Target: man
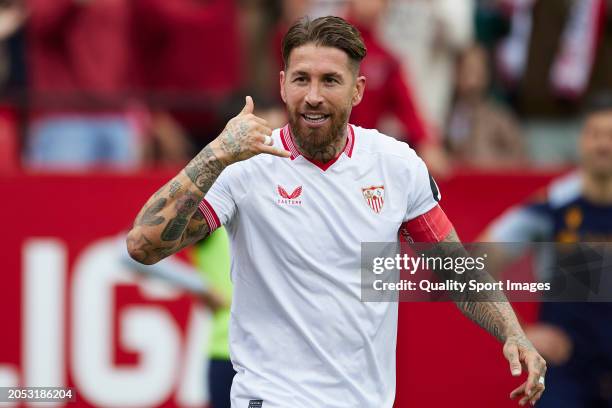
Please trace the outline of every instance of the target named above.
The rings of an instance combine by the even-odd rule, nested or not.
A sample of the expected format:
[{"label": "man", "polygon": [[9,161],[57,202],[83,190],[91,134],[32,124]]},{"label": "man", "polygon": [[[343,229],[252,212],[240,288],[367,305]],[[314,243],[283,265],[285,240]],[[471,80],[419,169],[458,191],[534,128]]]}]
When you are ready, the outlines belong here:
[{"label": "man", "polygon": [[[593,101],[588,111],[579,144],[579,151],[581,159],[579,172],[562,178],[551,185],[544,199],[510,210],[493,223],[484,240],[498,242],[515,242],[542,241],[566,243],[581,242],[612,242],[612,95],[603,95]],[[527,328],[527,335],[550,365],[548,376],[548,390],[540,405],[544,407],[612,407],[612,307],[612,303],[542,303],[539,322]],[[604,294],[607,288],[602,287],[599,292]],[[511,257],[516,254],[499,254]]]},{"label": "man", "polygon": [[[458,241],[452,226],[437,203],[425,165],[407,145],[373,131],[348,125],[351,108],[361,101],[366,79],[359,75],[359,63],[367,54],[358,30],[339,17],[324,17],[314,20],[302,19],[290,28],[283,41],[285,68],[280,74],[281,96],[287,107],[289,124],[272,132],[264,121],[253,115],[253,100],[248,96],[241,114],[229,121],[224,131],[145,204],[126,240],[131,256],[142,263],[153,263],[202,238],[222,224],[226,226],[231,241],[233,294],[230,327],[230,351],[236,373],[231,392],[232,407],[392,407],[395,393],[395,350],[398,304],[360,302],[360,251],[362,241],[397,242],[399,228],[421,241]],[[538,401],[543,391],[544,361],[527,340],[508,302],[466,302],[459,303],[462,311],[504,342],[504,353],[515,376],[521,373],[521,361],[529,370],[529,379],[513,392],[523,403]]]}]

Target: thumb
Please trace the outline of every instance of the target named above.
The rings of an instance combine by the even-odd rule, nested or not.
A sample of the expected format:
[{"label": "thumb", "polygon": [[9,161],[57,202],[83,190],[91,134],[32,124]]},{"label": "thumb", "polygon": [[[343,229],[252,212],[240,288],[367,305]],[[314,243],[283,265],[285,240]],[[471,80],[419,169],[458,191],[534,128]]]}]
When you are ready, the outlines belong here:
[{"label": "thumb", "polygon": [[509,362],[511,372],[513,376],[518,376],[521,374],[522,368],[519,358],[519,353],[518,348],[516,344],[511,344],[506,348],[505,352],[505,356]]},{"label": "thumb", "polygon": [[251,96],[246,96],[245,99],[245,105],[241,112],[240,111],[240,115],[243,115],[253,113],[254,109],[254,104],[253,100]]}]

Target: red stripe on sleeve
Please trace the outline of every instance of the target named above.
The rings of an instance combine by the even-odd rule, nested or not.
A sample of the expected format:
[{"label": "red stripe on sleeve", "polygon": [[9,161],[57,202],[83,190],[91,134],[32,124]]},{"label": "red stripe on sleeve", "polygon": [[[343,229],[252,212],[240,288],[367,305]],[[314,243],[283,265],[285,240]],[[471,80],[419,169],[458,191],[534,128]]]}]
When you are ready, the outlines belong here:
[{"label": "red stripe on sleeve", "polygon": [[444,212],[438,204],[428,212],[402,224],[399,231],[399,238],[400,242],[440,242],[446,238],[453,228],[452,224]]},{"label": "red stripe on sleeve", "polygon": [[198,207],[199,210],[205,218],[208,225],[211,233],[217,229],[221,226],[219,219],[214,209],[206,199],[203,199]]}]

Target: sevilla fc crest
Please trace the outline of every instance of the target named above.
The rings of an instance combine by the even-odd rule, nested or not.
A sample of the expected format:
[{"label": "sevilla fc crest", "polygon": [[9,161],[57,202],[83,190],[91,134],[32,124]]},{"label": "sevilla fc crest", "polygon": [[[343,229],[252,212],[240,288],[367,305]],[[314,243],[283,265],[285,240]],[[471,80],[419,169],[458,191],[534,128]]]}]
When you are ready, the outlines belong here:
[{"label": "sevilla fc crest", "polygon": [[374,212],[378,214],[382,210],[384,203],[385,190],[383,185],[379,186],[371,186],[366,188],[362,188],[362,193],[365,200],[368,205]]}]

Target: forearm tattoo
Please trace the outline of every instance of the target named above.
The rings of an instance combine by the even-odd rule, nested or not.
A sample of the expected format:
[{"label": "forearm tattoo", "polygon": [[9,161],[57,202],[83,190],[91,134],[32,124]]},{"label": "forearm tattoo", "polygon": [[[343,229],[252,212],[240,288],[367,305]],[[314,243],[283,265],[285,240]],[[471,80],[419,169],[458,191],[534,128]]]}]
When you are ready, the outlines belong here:
[{"label": "forearm tattoo", "polygon": [[188,191],[184,195],[177,199],[175,208],[177,212],[177,216],[169,220],[161,235],[161,239],[164,241],[174,241],[181,238],[185,229],[199,202],[197,195]]},{"label": "forearm tattoo", "polygon": [[158,198],[154,203],[144,209],[139,217],[137,217],[135,224],[136,225],[154,226],[159,225],[165,222],[165,218],[157,215],[165,206],[167,202],[167,198]]},{"label": "forearm tattoo", "polygon": [[[467,291],[463,292],[453,291],[451,297],[463,314],[486,330],[500,341],[505,342],[508,336],[518,335],[523,333],[515,314],[502,290],[497,291]],[[445,240],[440,244],[433,245],[432,249],[427,252],[427,256],[452,257],[468,257],[469,255],[460,242],[454,229]],[[476,270],[470,271],[463,274],[457,274],[453,271],[436,270],[436,274],[442,279],[452,279],[463,282],[473,279],[479,282],[494,282],[493,278],[484,270],[480,271]]]},{"label": "forearm tattoo", "polygon": [[[195,241],[204,237],[210,232],[208,224],[197,208],[203,196],[207,192],[225,166],[218,160],[211,148],[207,146],[193,159],[185,169],[185,174],[195,185],[199,191],[195,190],[175,178],[158,190],[144,207],[136,219],[134,226],[139,228],[133,230],[128,237],[127,243],[134,258],[144,263],[154,262],[176,252]],[[170,211],[172,205],[175,211]]]},{"label": "forearm tattoo", "polygon": [[223,170],[224,166],[215,154],[210,146],[206,146],[194,159],[192,159],[185,169],[186,174],[195,185],[202,193],[206,193],[210,188],[216,179]]},{"label": "forearm tattoo", "polygon": [[[143,208],[135,223],[136,227],[150,227],[151,229],[138,228],[132,231],[128,237],[128,245],[133,256],[142,262],[153,262],[177,251],[210,233],[208,224],[197,208],[199,203],[221,173],[227,164],[248,158],[252,154],[244,147],[248,145],[249,127],[247,123],[230,121],[221,135],[217,150],[208,145],[195,157],[191,160],[184,170],[186,175],[199,191],[194,191],[192,187],[183,184],[176,178],[160,189]],[[216,151],[222,154],[223,161],[217,156]],[[173,203],[175,212],[169,209]]]}]

